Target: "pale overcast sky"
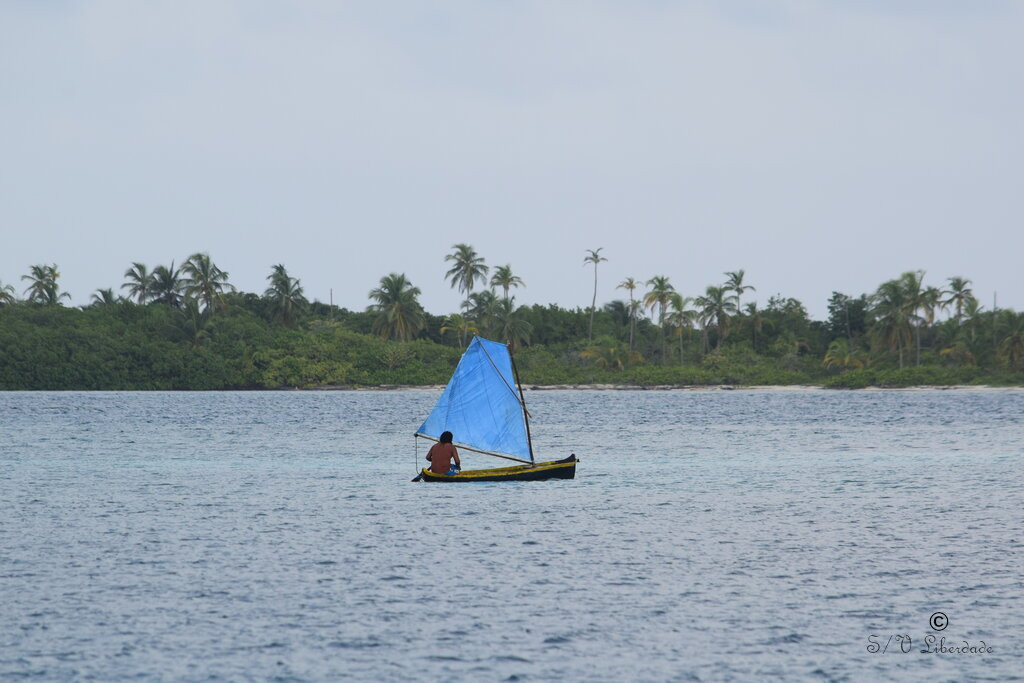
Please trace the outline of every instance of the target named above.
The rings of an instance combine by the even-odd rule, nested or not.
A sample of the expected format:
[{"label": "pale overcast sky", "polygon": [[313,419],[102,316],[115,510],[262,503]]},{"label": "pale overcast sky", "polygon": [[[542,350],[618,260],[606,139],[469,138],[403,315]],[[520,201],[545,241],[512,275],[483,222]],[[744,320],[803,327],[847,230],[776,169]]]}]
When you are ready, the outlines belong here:
[{"label": "pale overcast sky", "polygon": [[461,297],[442,279],[452,244],[467,241],[493,266],[509,263],[528,286],[517,293],[518,302],[588,307],[593,281],[584,250],[603,246],[598,302],[626,296],[613,287],[626,277],[668,276],[679,291],[692,297],[741,267],[761,304],[774,294],[798,298],[820,319],[832,290],[861,294],[908,269],[925,269],[927,284],[943,285],[949,276],[968,276],[983,304],[1024,310],[1024,2],[977,1],[495,2],[46,1],[0,1],[0,280],[22,292],[30,264],[57,263],[74,305],[85,305],[96,288],[119,287],[132,260],[156,266],[206,250],[240,290],[263,292],[272,264],[283,262],[311,297],[361,311],[382,275],[403,271],[422,291],[422,303],[435,315],[457,310]]}]

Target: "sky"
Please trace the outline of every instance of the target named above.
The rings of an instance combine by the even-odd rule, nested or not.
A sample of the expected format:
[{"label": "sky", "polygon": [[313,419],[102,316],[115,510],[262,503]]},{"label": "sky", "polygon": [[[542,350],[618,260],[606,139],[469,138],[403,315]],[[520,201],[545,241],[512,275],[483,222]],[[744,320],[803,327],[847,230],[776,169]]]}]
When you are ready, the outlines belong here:
[{"label": "sky", "polygon": [[470,2],[60,1],[0,1],[0,281],[23,293],[30,265],[55,262],[72,305],[86,305],[97,288],[119,288],[133,261],[153,267],[206,251],[241,291],[263,292],[272,266],[281,262],[313,298],[361,311],[382,276],[399,271],[421,290],[425,309],[440,316],[457,310],[463,297],[444,280],[453,244],[470,243],[491,267],[508,264],[527,286],[514,292],[519,303],[589,307],[595,272],[583,262],[588,249],[601,248],[597,302],[627,297],[617,283],[665,275],[684,296],[697,296],[739,268],[755,289],[742,296],[763,306],[771,295],[797,298],[820,320],[833,290],[857,296],[908,270],[925,270],[925,283],[942,287],[950,276],[968,277],[984,306],[1024,308],[1024,2],[780,0],[776,1]]}]

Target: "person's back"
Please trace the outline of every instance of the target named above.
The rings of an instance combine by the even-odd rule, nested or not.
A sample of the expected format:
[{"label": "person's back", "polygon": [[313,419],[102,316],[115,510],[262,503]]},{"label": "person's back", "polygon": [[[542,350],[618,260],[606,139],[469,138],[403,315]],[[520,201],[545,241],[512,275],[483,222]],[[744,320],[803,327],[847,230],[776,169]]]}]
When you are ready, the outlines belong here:
[{"label": "person's back", "polygon": [[[457,449],[452,443],[452,437],[451,433],[446,431],[441,436],[440,441],[432,446],[425,458],[431,462],[430,471],[437,474],[448,475],[461,468],[461,464]],[[454,467],[451,465],[454,459]]]}]

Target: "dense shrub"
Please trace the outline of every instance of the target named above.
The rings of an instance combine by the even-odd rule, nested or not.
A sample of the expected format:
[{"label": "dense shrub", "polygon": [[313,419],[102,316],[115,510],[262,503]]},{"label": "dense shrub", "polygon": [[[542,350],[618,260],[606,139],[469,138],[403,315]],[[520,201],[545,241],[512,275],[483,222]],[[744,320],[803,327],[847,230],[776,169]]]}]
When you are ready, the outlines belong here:
[{"label": "dense shrub", "polygon": [[[463,350],[439,341],[440,318],[430,317],[427,331],[413,342],[387,341],[369,334],[371,315],[322,306],[290,328],[267,318],[259,296],[231,295],[227,306],[206,317],[159,304],[139,305],[123,302],[80,309],[20,304],[0,306],[0,389],[112,389],[243,389],[396,385],[439,385],[447,382]],[[1024,386],[1024,373],[985,355],[984,345],[948,347],[949,352],[923,351],[920,364],[898,368],[899,356],[888,350],[874,356],[871,367],[841,371],[822,367],[823,345],[814,325],[804,325],[800,336],[788,332],[762,333],[756,340],[739,328],[718,348],[706,347],[699,331],[662,339],[661,329],[642,321],[637,325],[634,348],[629,348],[629,327],[607,310],[596,315],[594,341],[587,341],[588,317],[584,311],[535,306],[523,311],[532,324],[532,342],[516,351],[516,362],[523,384],[631,384],[644,386],[818,384],[838,388],[985,383]],[[789,318],[800,321],[800,311],[784,300],[771,311],[780,326]]]}]

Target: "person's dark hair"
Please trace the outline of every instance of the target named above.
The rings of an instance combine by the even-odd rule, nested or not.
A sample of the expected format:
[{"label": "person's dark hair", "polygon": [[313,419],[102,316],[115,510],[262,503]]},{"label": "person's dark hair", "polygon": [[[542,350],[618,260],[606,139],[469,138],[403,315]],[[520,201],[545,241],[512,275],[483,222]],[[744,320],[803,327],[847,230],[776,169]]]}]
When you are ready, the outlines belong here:
[{"label": "person's dark hair", "polygon": [[445,431],[440,435],[439,440],[440,443],[451,443],[453,439],[453,434],[449,431]]}]

